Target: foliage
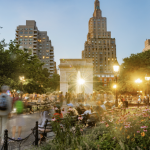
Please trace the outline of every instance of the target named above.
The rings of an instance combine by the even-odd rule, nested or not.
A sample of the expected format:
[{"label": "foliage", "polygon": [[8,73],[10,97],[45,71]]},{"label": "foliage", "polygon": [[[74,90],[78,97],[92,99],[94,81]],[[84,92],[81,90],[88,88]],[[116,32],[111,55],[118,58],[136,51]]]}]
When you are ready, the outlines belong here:
[{"label": "foliage", "polygon": [[95,76],[93,78],[93,90],[101,93],[103,90],[105,92],[112,91],[112,81],[111,83],[110,81],[108,86],[103,86],[103,82],[100,82],[100,81],[99,77]]},{"label": "foliage", "polygon": [[[143,90],[144,92],[146,83],[145,80],[145,74],[150,75],[150,50],[144,52],[135,54],[131,54],[131,56],[123,59],[123,62],[120,68],[120,73],[118,83],[119,81],[119,88],[120,92],[124,93],[125,92],[131,92],[135,93],[138,90]],[[135,85],[135,80],[139,78],[143,80],[142,84],[139,84],[139,87],[136,83]]]},{"label": "foliage", "polygon": [[[95,127],[85,134],[81,135],[82,136],[77,136],[80,140],[77,145],[73,144],[67,142],[70,138],[69,135],[62,136],[62,134],[61,129],[58,129],[60,126],[58,122],[58,127],[55,128],[56,138],[55,136],[54,142],[51,141],[43,147],[42,147],[38,149],[43,149],[47,150],[54,149],[52,150],[58,149],[58,150],[62,148],[62,150],[64,149],[63,144],[59,144],[63,141],[66,141],[65,144],[66,150],[98,150],[102,149],[109,150],[109,149],[116,150],[124,150],[128,149],[130,150],[134,149],[137,150],[141,149],[142,150],[146,149],[145,150],[149,149],[150,141],[150,136],[149,138],[150,132],[149,120],[150,116],[150,109],[145,107],[144,109],[127,109],[125,114],[123,116],[122,113],[124,113],[124,109],[121,109],[116,115],[115,110],[114,108],[111,113],[109,113],[105,112],[105,114],[102,118],[101,122]],[[76,139],[75,136],[71,136],[71,141],[73,141]],[[70,133],[70,130],[66,131],[66,132]]]},{"label": "foliage", "polygon": [[[10,85],[11,89],[22,90],[22,85],[20,84],[23,84],[23,88],[25,92],[32,93],[34,92],[39,93],[43,93],[45,92],[45,88],[50,88],[50,87],[55,90],[56,90],[57,87],[59,83],[59,76],[55,75],[50,80],[48,69],[44,68],[43,70],[42,66],[45,64],[41,62],[36,55],[32,56],[26,49],[23,50],[19,49],[19,45],[14,42],[15,41],[10,41],[8,49],[5,50],[5,46],[6,44],[4,40],[0,42],[0,86],[2,86],[4,84]],[[25,78],[25,82],[20,83],[22,82],[19,80],[19,76],[24,76]],[[55,82],[58,81],[57,83]]]}]

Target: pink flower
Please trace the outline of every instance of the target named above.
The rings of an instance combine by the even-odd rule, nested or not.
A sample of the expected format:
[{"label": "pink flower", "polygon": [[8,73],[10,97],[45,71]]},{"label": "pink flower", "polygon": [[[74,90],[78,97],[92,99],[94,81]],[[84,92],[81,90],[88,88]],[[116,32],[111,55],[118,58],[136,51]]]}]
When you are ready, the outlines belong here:
[{"label": "pink flower", "polygon": [[83,130],[84,129],[80,129],[81,133]]},{"label": "pink flower", "polygon": [[106,124],[106,128],[107,127],[110,125]]},{"label": "pink flower", "polygon": [[140,133],[140,131],[137,131],[137,133]]},{"label": "pink flower", "polygon": [[102,123],[104,123],[104,121],[99,122]]},{"label": "pink flower", "polygon": [[78,120],[82,120],[83,118],[82,117],[78,117]]},{"label": "pink flower", "polygon": [[55,106],[55,110],[58,110],[57,106],[56,108]]},{"label": "pink flower", "polygon": [[142,131],[147,132],[147,130],[145,129]]},{"label": "pink flower", "polygon": [[71,111],[72,111],[72,108],[67,109]]},{"label": "pink flower", "polygon": [[53,117],[52,121],[56,121],[55,117],[54,119]]},{"label": "pink flower", "polygon": [[115,137],[112,138],[115,139]]}]

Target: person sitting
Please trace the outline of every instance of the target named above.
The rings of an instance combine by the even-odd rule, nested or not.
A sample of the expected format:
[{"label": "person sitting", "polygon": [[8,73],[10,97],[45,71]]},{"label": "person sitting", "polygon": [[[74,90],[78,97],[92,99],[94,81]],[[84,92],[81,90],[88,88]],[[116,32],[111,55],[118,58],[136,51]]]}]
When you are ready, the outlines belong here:
[{"label": "person sitting", "polygon": [[100,101],[100,103],[99,103],[103,110],[106,111],[106,105],[105,107],[106,101],[104,102],[105,101]]},{"label": "person sitting", "polygon": [[34,113],[32,109],[32,105],[30,104],[29,103],[29,99],[26,99],[25,104],[25,108],[29,108],[30,114]]},{"label": "person sitting", "polygon": [[40,144],[42,140],[43,141],[46,139],[44,137],[44,131],[49,131],[50,131],[50,129],[46,129],[46,130],[44,128],[44,126],[47,119],[49,121],[51,118],[49,114],[50,113],[48,109],[45,109],[42,113],[41,111],[39,122],[38,128],[39,126],[38,130],[43,132],[43,133],[40,133]]},{"label": "person sitting", "polygon": [[54,115],[53,113],[54,118],[58,119],[63,118],[63,113],[62,115],[61,110],[59,106],[56,107],[55,105],[55,109],[54,107],[55,111]]},{"label": "person sitting", "polygon": [[79,115],[83,114],[86,110],[83,105],[84,104],[79,104],[81,105],[77,106],[76,110],[77,110]]},{"label": "person sitting", "polygon": [[86,107],[86,111],[81,115],[85,115],[89,114],[89,116],[92,112],[91,113],[91,109],[90,105],[87,105]]},{"label": "person sitting", "polygon": [[70,111],[70,116],[77,116],[78,115],[78,111],[72,106],[75,106],[71,103],[66,105],[69,106],[68,111],[69,113]]}]

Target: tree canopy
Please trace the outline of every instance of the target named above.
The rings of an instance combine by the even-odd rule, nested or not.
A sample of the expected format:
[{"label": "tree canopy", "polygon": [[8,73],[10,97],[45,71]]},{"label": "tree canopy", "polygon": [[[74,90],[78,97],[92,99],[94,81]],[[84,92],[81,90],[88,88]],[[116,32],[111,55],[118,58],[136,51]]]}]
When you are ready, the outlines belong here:
[{"label": "tree canopy", "polygon": [[[48,69],[44,68],[43,70],[42,66],[45,64],[41,62],[36,55],[33,55],[33,56],[25,50],[20,50],[19,48],[19,44],[17,44],[13,41],[10,41],[8,49],[5,50],[5,45],[6,45],[5,41],[1,41],[0,44],[0,85],[6,84],[10,86],[13,89],[20,89],[21,88],[20,83],[19,76],[24,76],[26,80],[23,82],[24,86],[23,86],[25,91],[31,93],[35,92],[38,93],[43,93],[45,90],[45,88],[51,88],[54,90],[56,90],[59,83],[59,75],[55,75],[51,78],[49,78],[50,73],[49,75]],[[56,82],[57,79],[57,84]]]},{"label": "tree canopy", "polygon": [[[145,79],[146,74],[150,76],[150,50],[144,52],[135,54],[131,54],[131,56],[123,59],[123,62],[120,68],[119,82],[119,86],[120,92],[136,92],[138,90],[144,90],[146,82]],[[136,85],[135,80],[139,78],[143,81],[141,84],[137,84]]]}]

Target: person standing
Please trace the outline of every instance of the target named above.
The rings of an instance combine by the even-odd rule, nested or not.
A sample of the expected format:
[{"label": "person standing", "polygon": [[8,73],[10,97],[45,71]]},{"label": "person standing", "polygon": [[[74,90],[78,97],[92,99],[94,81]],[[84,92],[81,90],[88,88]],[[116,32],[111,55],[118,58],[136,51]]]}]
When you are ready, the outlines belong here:
[{"label": "person standing", "polygon": [[60,106],[61,108],[63,104],[63,93],[61,92],[59,96]]},{"label": "person standing", "polygon": [[3,85],[1,88],[2,94],[0,96],[0,111],[1,123],[0,121],[1,125],[1,132],[0,130],[1,138],[1,144],[3,144],[4,140],[4,130],[7,129],[7,125],[8,117],[12,109],[12,101],[10,96],[5,93],[9,90],[9,87],[7,85]]}]

